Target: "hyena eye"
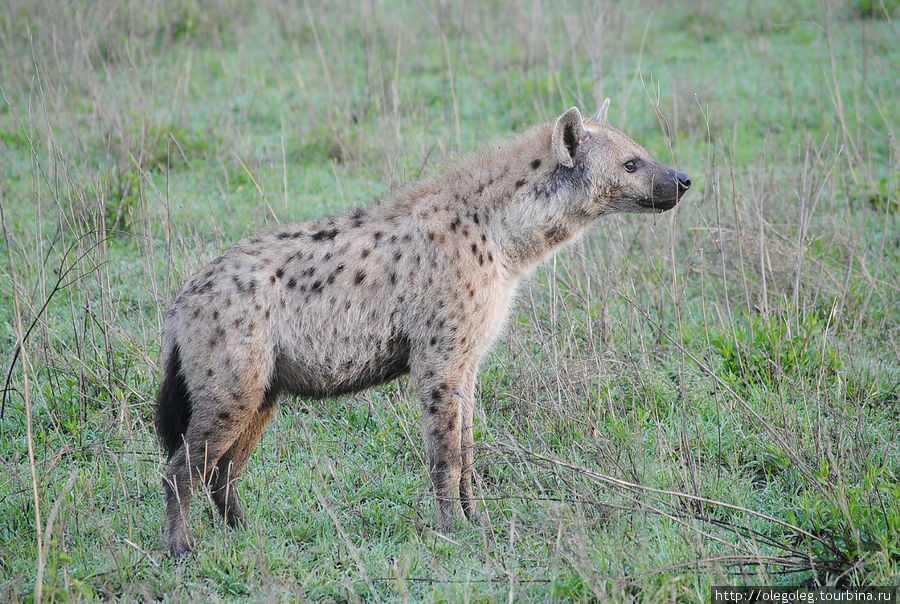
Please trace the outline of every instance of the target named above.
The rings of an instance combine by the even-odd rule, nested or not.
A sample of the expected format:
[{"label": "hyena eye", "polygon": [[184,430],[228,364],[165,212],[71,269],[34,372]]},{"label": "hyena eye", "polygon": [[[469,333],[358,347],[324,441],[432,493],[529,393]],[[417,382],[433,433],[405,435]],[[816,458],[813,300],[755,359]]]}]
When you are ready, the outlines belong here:
[{"label": "hyena eye", "polygon": [[634,160],[629,160],[624,163],[623,166],[627,173],[634,173],[637,167],[636,164]]}]

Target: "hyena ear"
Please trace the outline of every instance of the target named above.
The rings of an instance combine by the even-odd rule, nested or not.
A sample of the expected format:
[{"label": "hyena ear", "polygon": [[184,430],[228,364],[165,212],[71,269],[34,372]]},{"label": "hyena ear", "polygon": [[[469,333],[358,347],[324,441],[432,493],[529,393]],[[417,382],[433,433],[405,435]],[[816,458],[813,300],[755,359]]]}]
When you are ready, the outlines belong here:
[{"label": "hyena ear", "polygon": [[599,110],[593,115],[591,119],[596,122],[602,124],[607,124],[607,115],[608,109],[610,105],[610,99],[606,98],[603,102]]},{"label": "hyena ear", "polygon": [[571,168],[575,165],[574,159],[579,145],[584,141],[586,135],[581,114],[577,107],[572,107],[558,118],[554,126],[551,138],[551,146],[557,160],[561,165]]}]

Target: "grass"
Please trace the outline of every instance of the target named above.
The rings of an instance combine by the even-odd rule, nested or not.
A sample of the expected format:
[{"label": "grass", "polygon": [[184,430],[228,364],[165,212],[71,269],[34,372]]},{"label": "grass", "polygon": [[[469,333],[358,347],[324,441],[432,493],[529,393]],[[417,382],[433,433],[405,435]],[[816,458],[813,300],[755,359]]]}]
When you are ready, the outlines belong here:
[{"label": "grass", "polygon": [[[253,9],[232,0],[56,4],[12,1],[0,9],[0,271],[0,341],[8,374],[0,434],[0,599],[248,599],[541,601],[583,599],[705,601],[716,584],[897,585],[900,581],[900,352],[897,118],[900,114],[896,2],[689,3],[676,12],[656,3],[484,3],[323,5],[266,0]],[[441,168],[455,158],[577,105],[588,113],[612,96],[611,120],[663,161],[692,173],[696,187],[675,213],[608,218],[526,281],[502,338],[482,368],[476,424],[476,470],[484,520],[448,536],[437,534],[422,453],[417,395],[406,379],[354,396],[321,402],[288,400],[251,459],[242,490],[250,528],[227,531],[207,503],[193,508],[199,551],[184,565],[168,559],[163,550],[160,476],[165,462],[152,429],[160,322],[185,278],[240,237],[273,224],[339,212]]]}]

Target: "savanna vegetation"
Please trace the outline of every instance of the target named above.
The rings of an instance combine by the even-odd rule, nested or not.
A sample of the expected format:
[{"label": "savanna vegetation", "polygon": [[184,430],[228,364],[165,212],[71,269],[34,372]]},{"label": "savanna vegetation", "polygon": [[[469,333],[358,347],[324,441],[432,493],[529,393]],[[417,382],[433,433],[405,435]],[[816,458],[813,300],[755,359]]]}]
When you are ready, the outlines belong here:
[{"label": "savanna vegetation", "polygon": [[[900,107],[897,1],[632,2],[414,2],[7,0],[0,8],[0,354],[4,389],[0,436],[0,599],[251,599],[532,601],[567,600],[706,601],[713,584],[895,585],[900,583],[900,193],[896,131]],[[541,268],[522,288],[507,328],[482,370],[476,419],[476,489],[483,519],[449,535],[437,533],[419,431],[420,403],[408,380],[333,401],[287,400],[249,463],[241,489],[250,527],[229,531],[208,504],[193,506],[198,551],[181,564],[165,555],[161,479],[165,461],[152,427],[161,320],[185,279],[237,239],[267,226],[329,214],[372,202],[390,190],[576,105],[589,115],[609,95],[611,120],[663,162],[691,173],[695,186],[675,212],[611,217]]]}]

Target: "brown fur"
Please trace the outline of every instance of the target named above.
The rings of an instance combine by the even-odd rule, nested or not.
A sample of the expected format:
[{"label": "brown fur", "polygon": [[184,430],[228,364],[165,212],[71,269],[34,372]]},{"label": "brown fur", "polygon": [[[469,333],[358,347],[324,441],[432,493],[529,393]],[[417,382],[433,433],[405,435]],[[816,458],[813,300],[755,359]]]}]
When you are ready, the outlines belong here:
[{"label": "brown fur", "polygon": [[[561,116],[554,126],[541,126],[444,174],[393,193],[377,205],[337,217],[279,227],[242,240],[196,274],[179,294],[165,322],[161,361],[164,374],[156,423],[172,460],[164,478],[167,506],[167,539],[172,555],[182,555],[195,545],[188,524],[189,501],[199,481],[209,485],[217,508],[232,526],[245,520],[236,495],[237,478],[271,417],[280,392],[316,399],[353,392],[411,373],[422,396],[424,436],[430,477],[436,494],[440,528],[448,529],[462,510],[469,517],[476,515],[472,487],[474,387],[478,366],[502,326],[520,278],[552,252],[576,237],[600,215],[625,211],[660,211],[672,207],[689,185],[687,176],[656,164],[641,147],[605,123],[606,103],[596,119],[584,121],[575,107]],[[633,173],[622,168],[631,159],[637,163]]]}]

